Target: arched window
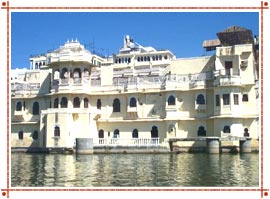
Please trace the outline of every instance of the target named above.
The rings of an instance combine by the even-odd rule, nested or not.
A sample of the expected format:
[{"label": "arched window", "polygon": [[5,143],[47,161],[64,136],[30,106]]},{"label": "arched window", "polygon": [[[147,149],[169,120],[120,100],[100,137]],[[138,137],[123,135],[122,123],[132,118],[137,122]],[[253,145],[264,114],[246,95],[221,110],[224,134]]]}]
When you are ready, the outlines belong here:
[{"label": "arched window", "polygon": [[17,102],[16,107],[16,111],[22,111],[22,103],[21,102]]},{"label": "arched window", "polygon": [[249,132],[248,128],[245,128],[244,131],[244,137],[249,137],[249,133],[248,130]]},{"label": "arched window", "polygon": [[89,72],[87,68],[83,70],[85,71],[84,72],[83,76],[85,77],[89,77]]},{"label": "arched window", "polygon": [[38,115],[39,113],[39,103],[38,102],[34,102],[32,112],[33,110],[33,115]]},{"label": "arched window", "polygon": [[88,98],[84,98],[84,108],[88,108],[88,104],[89,102]]},{"label": "arched window", "polygon": [[75,68],[74,71],[73,77],[76,78],[81,78],[81,72],[80,68]]},{"label": "arched window", "polygon": [[80,84],[81,82],[81,72],[80,68],[75,68],[74,70],[73,79],[73,83],[76,84]]},{"label": "arched window", "polygon": [[104,138],[104,130],[102,129],[100,129],[98,135],[99,138]]},{"label": "arched window", "polygon": [[158,138],[158,127],[156,126],[152,126],[151,133],[151,138]]},{"label": "arched window", "polygon": [[101,102],[101,100],[99,98],[97,101],[97,109],[99,109],[100,110],[102,105]]},{"label": "arched window", "polygon": [[137,103],[136,98],[132,97],[130,100],[130,107],[137,107]]},{"label": "arched window", "polygon": [[59,100],[57,97],[54,101],[54,108],[58,108]]},{"label": "arched window", "polygon": [[75,97],[73,101],[73,107],[76,108],[80,108],[80,99],[77,97]]},{"label": "arched window", "polygon": [[114,131],[113,138],[119,138],[120,133],[119,130],[120,129],[115,129]]},{"label": "arched window", "polygon": [[168,99],[168,105],[175,105],[175,97],[172,95],[170,95]]},{"label": "arched window", "polygon": [[138,138],[138,129],[133,129],[132,134],[132,138]]},{"label": "arched window", "polygon": [[200,136],[206,136],[206,131],[204,127],[205,126],[201,126],[198,128],[197,135]]},{"label": "arched window", "polygon": [[23,136],[24,132],[23,131],[19,131],[18,134],[18,136],[19,140],[23,140]]},{"label": "arched window", "polygon": [[120,101],[117,97],[115,100],[114,98],[113,105],[113,112],[120,112]]},{"label": "arched window", "polygon": [[54,80],[59,80],[59,72],[57,68],[54,72]]},{"label": "arched window", "polygon": [[35,141],[36,140],[38,139],[38,131],[36,129],[33,133],[32,137]]},{"label": "arched window", "polygon": [[66,97],[62,97],[61,102],[61,108],[67,108],[68,101]]},{"label": "arched window", "polygon": [[59,126],[55,126],[54,131],[54,136],[56,137],[60,137],[60,127]]},{"label": "arched window", "polygon": [[197,96],[196,103],[199,104],[205,104],[205,100],[204,95],[200,94]]},{"label": "arched window", "polygon": [[230,133],[230,126],[226,125],[228,126],[224,126],[223,131],[225,133]]}]

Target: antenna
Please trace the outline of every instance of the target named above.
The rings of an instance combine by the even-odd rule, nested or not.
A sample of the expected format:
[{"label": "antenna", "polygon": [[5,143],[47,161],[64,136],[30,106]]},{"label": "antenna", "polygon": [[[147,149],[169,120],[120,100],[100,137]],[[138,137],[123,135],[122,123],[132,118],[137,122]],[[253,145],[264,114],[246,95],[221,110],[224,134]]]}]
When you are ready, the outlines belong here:
[{"label": "antenna", "polygon": [[93,38],[93,41],[82,45],[86,46],[84,47],[86,48],[92,53],[97,55],[101,57],[108,57],[108,55],[104,55],[104,53],[107,49],[108,53],[109,51],[108,49],[100,48],[96,48],[95,44],[95,40]]}]

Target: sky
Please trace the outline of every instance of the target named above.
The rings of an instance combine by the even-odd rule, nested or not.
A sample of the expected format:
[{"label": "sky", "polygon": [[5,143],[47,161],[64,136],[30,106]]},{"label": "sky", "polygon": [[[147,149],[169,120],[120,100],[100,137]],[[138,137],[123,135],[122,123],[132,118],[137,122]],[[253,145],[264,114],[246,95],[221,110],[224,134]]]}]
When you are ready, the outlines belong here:
[{"label": "sky", "polygon": [[205,52],[202,46],[203,41],[217,38],[216,33],[224,30],[229,27],[234,25],[250,29],[254,35],[259,35],[259,12],[11,12],[11,68],[29,68],[29,56],[42,54],[55,49],[65,44],[66,40],[76,39],[89,50],[107,56],[117,53],[122,46],[125,35],[129,35],[136,42],[143,46],[151,46],[157,49],[169,49],[177,58],[196,57],[206,55],[210,55],[214,52]]}]

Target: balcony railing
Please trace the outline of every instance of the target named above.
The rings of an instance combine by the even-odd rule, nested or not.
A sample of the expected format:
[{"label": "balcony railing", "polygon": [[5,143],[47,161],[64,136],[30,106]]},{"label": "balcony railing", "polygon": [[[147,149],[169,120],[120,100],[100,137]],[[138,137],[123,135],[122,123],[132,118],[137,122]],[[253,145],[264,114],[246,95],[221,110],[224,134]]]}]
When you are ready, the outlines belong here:
[{"label": "balcony railing", "polygon": [[48,62],[49,64],[54,62],[58,62],[75,61],[82,61],[90,63],[92,63],[92,56],[88,54],[84,53],[85,54],[79,54],[68,52],[64,53],[51,55],[48,57]]},{"label": "balcony railing", "polygon": [[227,56],[235,54],[234,53],[234,48],[232,46],[228,46],[226,47],[218,47],[217,50],[217,56]]},{"label": "balcony railing", "polygon": [[12,84],[11,87],[11,91],[12,95],[18,96],[17,95],[23,96],[26,95],[37,95],[39,93],[40,87],[40,83],[21,83],[17,84]]},{"label": "balcony railing", "polygon": [[237,85],[241,85],[241,79],[240,72],[239,70],[227,69],[228,70],[223,70],[215,71],[215,80],[213,82],[213,86],[219,86],[217,85],[224,86]]},{"label": "balcony railing", "polygon": [[78,89],[88,89],[90,86],[90,82],[91,80],[87,78],[64,78],[57,80],[53,80],[52,83],[52,90],[61,90]]},{"label": "balcony railing", "polygon": [[[72,90],[83,90],[97,92],[101,91],[104,92],[110,91],[125,92],[129,90],[140,89],[138,90],[153,89],[181,89],[185,90],[192,89],[202,89],[206,88],[210,86],[229,85],[241,85],[240,69],[227,69],[229,70],[222,69],[223,70],[211,71],[202,73],[192,74],[188,74],[180,75],[172,74],[152,76],[125,76],[117,77],[113,78],[113,82],[112,85],[102,85],[101,79],[93,79],[89,76],[80,78],[79,77],[55,79],[51,82],[51,91]],[[25,95],[37,95],[40,91],[40,84],[24,83],[22,84],[15,84],[11,85],[12,91],[12,96]]]},{"label": "balcony railing", "polygon": [[130,147],[132,146],[137,147],[156,147],[160,145],[159,140],[159,138],[133,138],[129,139],[115,138],[97,138],[99,139],[94,139],[93,142],[94,146],[118,146],[125,147],[123,146]]}]

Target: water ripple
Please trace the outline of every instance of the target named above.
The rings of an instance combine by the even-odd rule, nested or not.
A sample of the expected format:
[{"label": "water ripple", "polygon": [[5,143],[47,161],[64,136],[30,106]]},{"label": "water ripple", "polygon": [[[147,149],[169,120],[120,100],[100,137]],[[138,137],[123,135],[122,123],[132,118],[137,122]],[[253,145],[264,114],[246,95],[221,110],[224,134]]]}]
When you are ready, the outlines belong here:
[{"label": "water ripple", "polygon": [[248,154],[238,154],[234,155],[228,154],[170,154],[113,154],[107,155],[103,154],[95,155],[75,155],[45,154],[19,154],[13,153],[11,156],[11,179],[12,187],[210,187],[224,187],[228,186],[239,187],[244,187],[259,186],[259,155],[254,153]]}]

